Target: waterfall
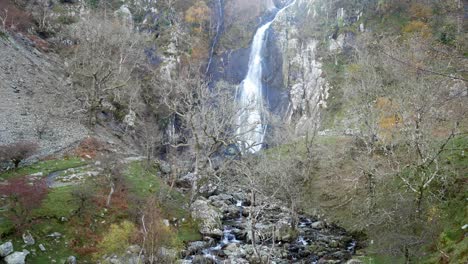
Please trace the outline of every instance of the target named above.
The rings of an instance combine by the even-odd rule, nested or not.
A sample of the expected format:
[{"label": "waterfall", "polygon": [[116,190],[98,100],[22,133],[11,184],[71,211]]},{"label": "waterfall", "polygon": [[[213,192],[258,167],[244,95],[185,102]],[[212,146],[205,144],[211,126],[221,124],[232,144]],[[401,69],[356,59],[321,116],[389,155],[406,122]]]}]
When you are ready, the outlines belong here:
[{"label": "waterfall", "polygon": [[262,52],[266,39],[265,34],[280,13],[295,3],[295,1],[293,1],[281,9],[276,13],[273,19],[260,27],[255,33],[252,44],[250,54],[247,75],[240,85],[239,98],[239,105],[241,112],[238,118],[238,124],[237,133],[241,147],[241,149],[250,151],[252,153],[258,152],[261,148],[263,142],[267,125],[263,123],[264,102],[263,104],[262,67]]},{"label": "waterfall", "polygon": [[209,59],[205,73],[206,76],[208,74],[211,67],[213,57],[214,53],[214,50],[219,40],[220,34],[221,28],[222,30],[224,15],[223,3],[222,1],[224,0],[219,0],[217,1],[218,11],[218,16],[216,30],[215,36],[212,43],[210,50]]}]

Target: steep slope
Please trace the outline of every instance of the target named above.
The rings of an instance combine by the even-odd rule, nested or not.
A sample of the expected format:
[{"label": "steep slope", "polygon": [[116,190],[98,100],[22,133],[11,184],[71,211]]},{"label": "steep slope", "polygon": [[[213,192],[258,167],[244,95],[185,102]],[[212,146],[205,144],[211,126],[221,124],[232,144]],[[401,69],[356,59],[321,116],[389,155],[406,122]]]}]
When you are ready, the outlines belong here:
[{"label": "steep slope", "polygon": [[31,141],[40,143],[41,154],[50,154],[62,150],[88,136],[88,130],[80,124],[80,114],[72,107],[74,99],[73,92],[67,84],[60,60],[56,55],[43,53],[37,50],[29,39],[20,34],[16,34],[11,37],[0,38],[0,96],[1,100],[0,107],[0,144],[6,144],[21,141]]}]

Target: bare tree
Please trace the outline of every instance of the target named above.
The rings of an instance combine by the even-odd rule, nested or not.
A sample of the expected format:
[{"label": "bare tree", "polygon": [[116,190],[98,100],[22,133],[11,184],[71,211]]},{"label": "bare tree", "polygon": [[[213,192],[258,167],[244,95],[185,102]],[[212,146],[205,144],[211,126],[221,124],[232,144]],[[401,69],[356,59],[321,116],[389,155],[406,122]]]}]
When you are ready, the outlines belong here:
[{"label": "bare tree", "polygon": [[98,18],[96,14],[89,17],[79,21],[81,22],[72,25],[69,32],[69,36],[76,40],[77,44],[72,51],[72,55],[69,59],[68,66],[68,71],[72,78],[74,92],[83,112],[87,113],[90,126],[96,124],[96,115],[98,111],[103,109],[103,103],[115,101],[124,104],[129,90],[134,89],[132,81],[137,78],[136,73],[138,65],[145,62],[143,50],[144,36],[135,32],[131,26],[118,19],[106,18]]},{"label": "bare tree", "polygon": [[236,120],[241,110],[237,108],[234,93],[234,89],[225,84],[220,84],[210,88],[197,74],[192,73],[187,76],[179,76],[178,80],[169,82],[160,80],[158,84],[163,89],[162,94],[164,95],[162,99],[166,107],[171,111],[180,122],[178,129],[180,138],[179,142],[171,143],[170,146],[177,149],[181,149],[186,148],[191,156],[193,161],[193,172],[196,178],[193,182],[192,191],[192,202],[196,194],[199,188],[198,183],[201,179],[211,179],[220,182],[220,174],[226,166],[225,162],[217,162],[217,159],[225,148],[236,143],[239,136],[235,134],[236,128]]},{"label": "bare tree", "polygon": [[6,145],[0,146],[0,160],[5,161],[10,161],[14,163],[15,168],[18,168],[20,162],[27,158],[28,158],[36,153],[39,147],[37,143],[24,141],[22,141]]},{"label": "bare tree", "polygon": [[[413,36],[401,43],[387,39],[376,45],[365,45],[357,47],[355,63],[348,68],[347,91],[350,105],[354,111],[357,122],[356,133],[358,154],[355,160],[359,163],[360,177],[365,181],[366,199],[365,208],[367,212],[365,221],[368,225],[377,226],[394,226],[393,232],[387,232],[387,237],[394,237],[394,245],[386,245],[388,249],[399,248],[396,252],[405,255],[407,262],[427,237],[410,230],[416,225],[423,225],[428,205],[442,196],[444,192],[437,190],[437,186],[444,186],[449,180],[446,175],[448,168],[442,159],[444,152],[448,150],[451,141],[462,133],[458,124],[466,122],[466,110],[463,106],[466,102],[466,97],[451,92],[453,86],[456,82],[456,75],[450,76],[441,73],[450,65],[463,65],[460,61],[431,54],[434,44],[418,36]],[[389,205],[397,204],[398,208]]]}]

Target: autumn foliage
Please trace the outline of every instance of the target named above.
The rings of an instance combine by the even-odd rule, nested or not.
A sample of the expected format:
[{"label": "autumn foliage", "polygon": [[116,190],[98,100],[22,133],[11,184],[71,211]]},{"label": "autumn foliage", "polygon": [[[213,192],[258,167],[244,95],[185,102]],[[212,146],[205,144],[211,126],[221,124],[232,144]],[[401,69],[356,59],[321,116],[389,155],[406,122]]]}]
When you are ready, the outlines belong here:
[{"label": "autumn foliage", "polygon": [[85,158],[92,158],[96,157],[97,153],[102,149],[102,144],[96,138],[92,137],[89,137],[80,142],[80,143],[76,149],[74,154],[80,157]]},{"label": "autumn foliage", "polygon": [[27,225],[30,219],[31,213],[34,209],[38,208],[47,195],[48,189],[45,179],[36,179],[28,177],[22,177],[10,180],[5,184],[0,185],[0,196],[6,197],[7,207],[6,216],[15,226],[17,230]]},{"label": "autumn foliage", "polygon": [[210,9],[206,4],[204,1],[197,1],[195,4],[186,11],[185,18],[186,22],[187,22],[196,26],[198,26],[198,31],[201,32],[203,27],[210,17]]}]

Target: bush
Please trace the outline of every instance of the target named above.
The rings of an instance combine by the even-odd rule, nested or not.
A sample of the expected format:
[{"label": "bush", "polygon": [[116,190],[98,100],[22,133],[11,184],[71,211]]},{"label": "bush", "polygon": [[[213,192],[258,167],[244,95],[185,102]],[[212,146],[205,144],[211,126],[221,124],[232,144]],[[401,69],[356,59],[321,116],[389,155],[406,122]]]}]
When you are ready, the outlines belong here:
[{"label": "bush", "polygon": [[8,209],[5,215],[15,226],[16,230],[20,230],[26,226],[29,221],[29,218],[33,209],[39,208],[42,202],[47,195],[48,188],[44,179],[35,180],[25,177],[9,180],[7,185],[0,185],[0,196],[5,196],[8,204]]},{"label": "bush", "polygon": [[33,142],[26,142],[24,141],[2,146],[0,146],[0,161],[12,161],[15,166],[15,168],[18,168],[20,162],[25,159],[35,154],[38,149],[38,144]]},{"label": "bush", "polygon": [[99,254],[119,254],[124,253],[126,249],[130,246],[138,231],[136,227],[132,222],[126,220],[119,224],[112,224],[107,234],[105,234],[102,240],[98,246],[99,250]]}]

